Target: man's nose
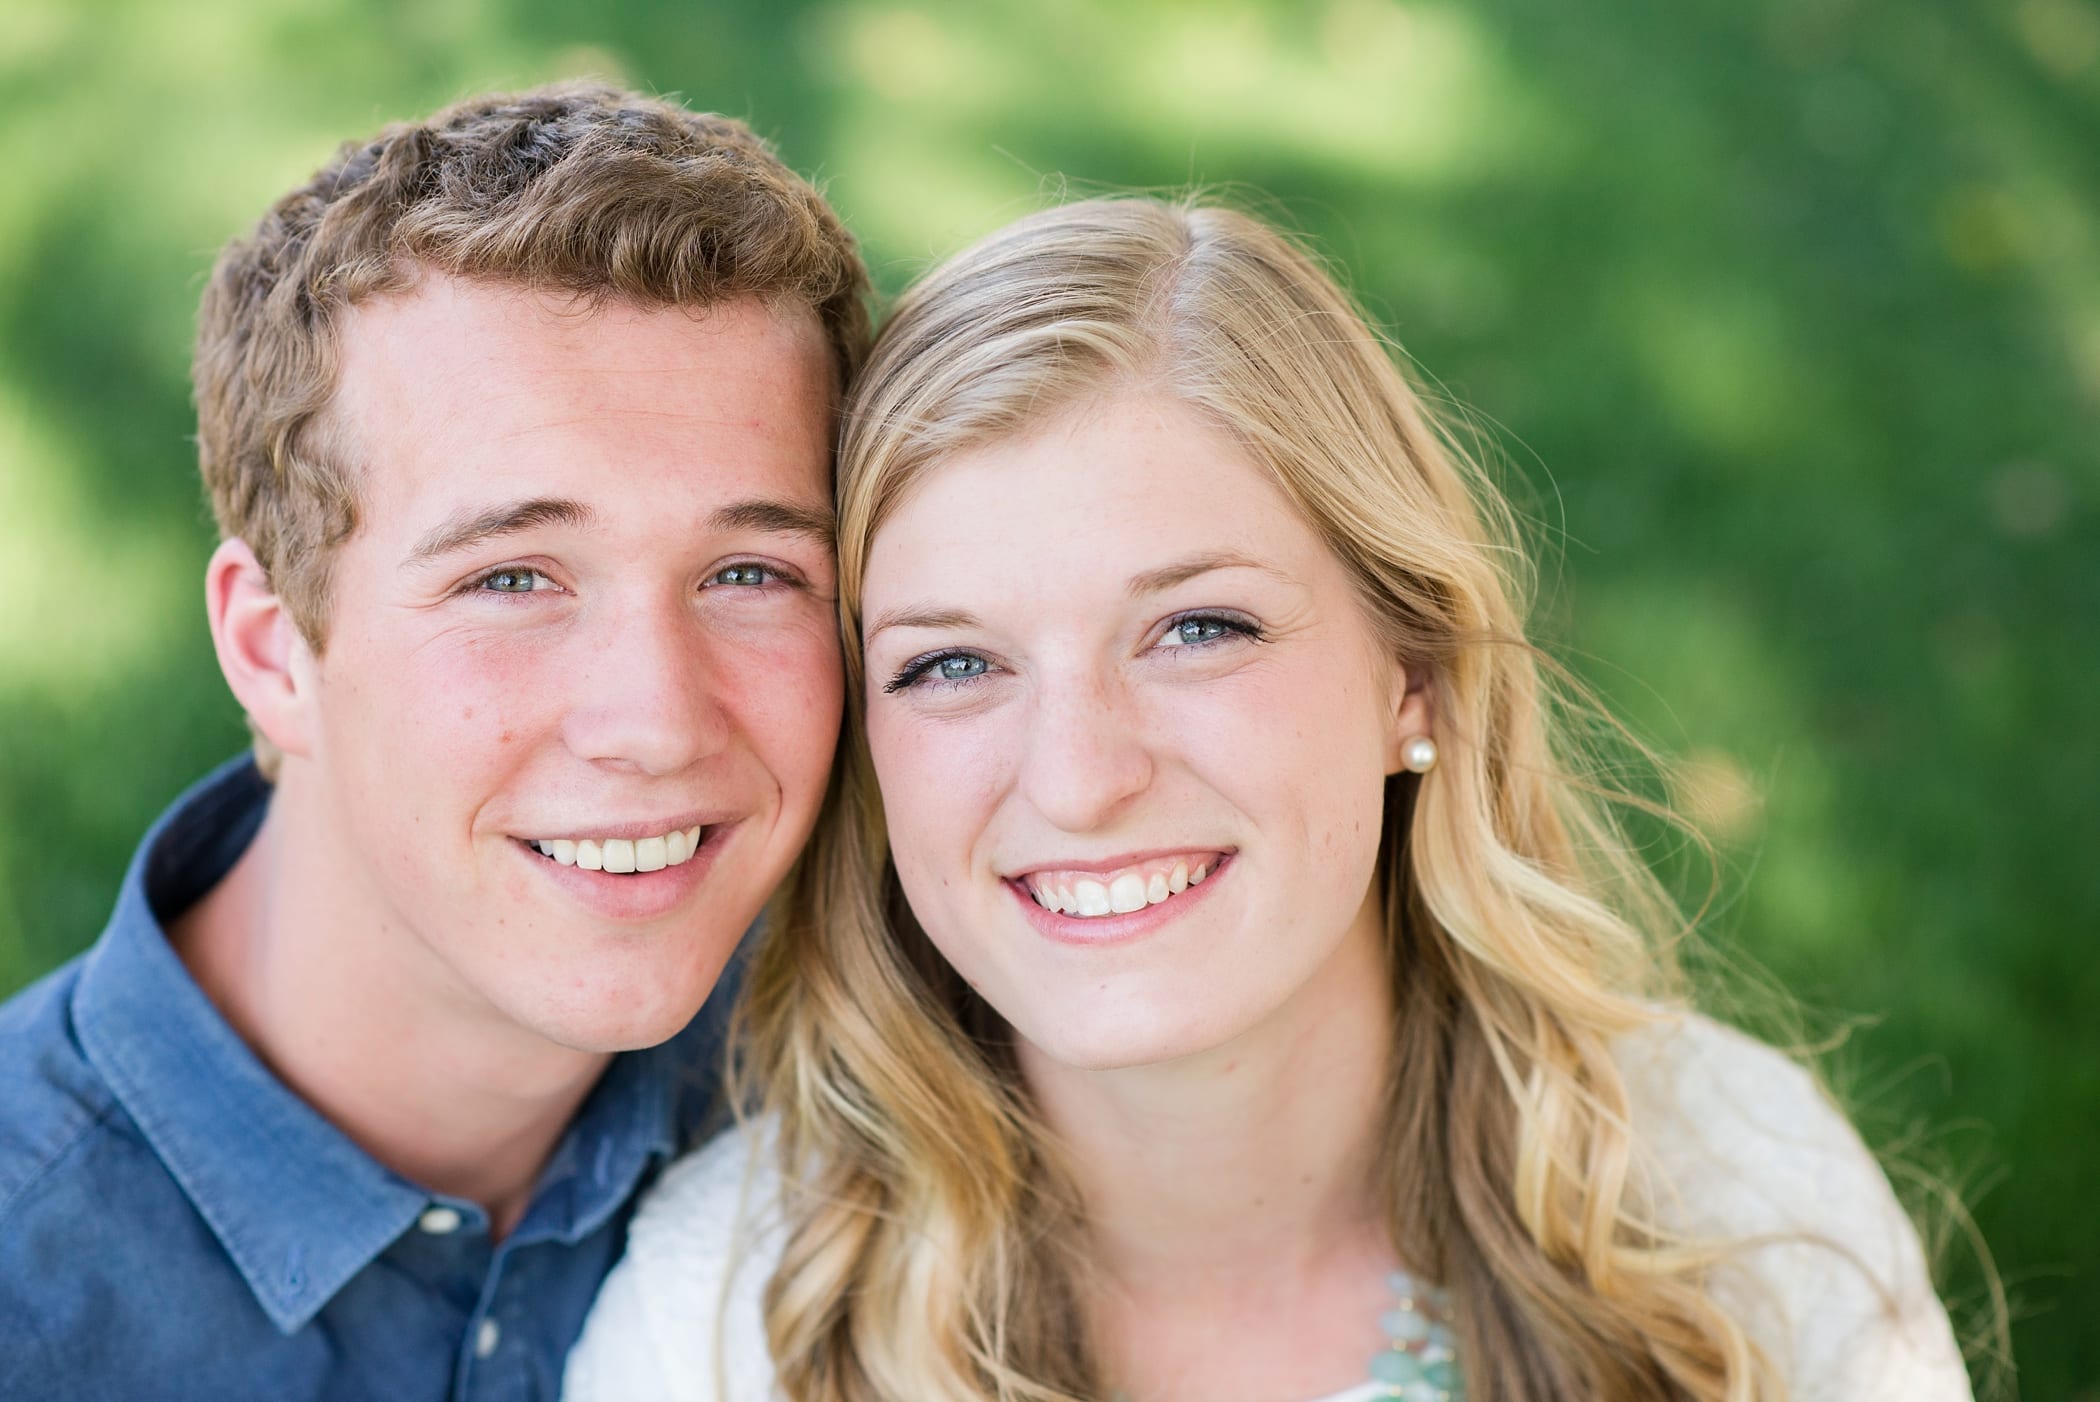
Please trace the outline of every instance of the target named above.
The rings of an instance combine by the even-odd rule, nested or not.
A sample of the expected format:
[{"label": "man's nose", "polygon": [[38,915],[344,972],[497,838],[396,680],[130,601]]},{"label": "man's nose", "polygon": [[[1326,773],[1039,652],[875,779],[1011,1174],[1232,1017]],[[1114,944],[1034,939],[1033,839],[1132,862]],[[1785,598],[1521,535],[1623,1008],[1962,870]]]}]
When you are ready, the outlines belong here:
[{"label": "man's nose", "polygon": [[564,737],[572,752],[591,762],[657,775],[672,775],[725,748],[731,728],[717,689],[723,681],[704,625],[682,600],[625,606],[617,615],[597,618],[587,643],[573,655],[580,674],[570,679],[572,700],[564,723]]},{"label": "man's nose", "polygon": [[1152,751],[1131,697],[1113,679],[1087,676],[1038,691],[1019,782],[1024,796],[1056,827],[1073,833],[1092,831],[1111,823],[1128,801],[1151,784],[1154,768]]}]

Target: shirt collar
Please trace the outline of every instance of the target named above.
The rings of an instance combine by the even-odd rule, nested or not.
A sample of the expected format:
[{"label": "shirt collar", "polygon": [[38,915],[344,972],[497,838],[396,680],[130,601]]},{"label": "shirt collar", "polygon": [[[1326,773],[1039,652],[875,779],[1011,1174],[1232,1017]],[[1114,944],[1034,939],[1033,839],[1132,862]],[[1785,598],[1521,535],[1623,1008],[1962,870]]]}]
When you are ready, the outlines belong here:
[{"label": "shirt collar", "polygon": [[[216,1236],[276,1328],[288,1334],[305,1325],[346,1284],[402,1234],[432,1200],[429,1192],[381,1165],[271,1074],[196,985],[167,941],[163,919],[181,912],[224,877],[263,822],[271,787],[244,757],[220,767],[179,798],[145,836],[129,867],[111,920],[85,963],[72,1005],[83,1051]],[[616,1058],[548,1165],[527,1218],[536,1238],[580,1241],[622,1206],[651,1165],[675,1147],[682,1084],[697,1027],[665,1046]]]},{"label": "shirt collar", "polygon": [[646,1174],[677,1151],[681,1089],[690,1069],[711,1063],[689,1049],[696,1027],[665,1044],[615,1057],[540,1173],[532,1202],[511,1241],[520,1246],[544,1240],[573,1244],[596,1232],[627,1202]]}]

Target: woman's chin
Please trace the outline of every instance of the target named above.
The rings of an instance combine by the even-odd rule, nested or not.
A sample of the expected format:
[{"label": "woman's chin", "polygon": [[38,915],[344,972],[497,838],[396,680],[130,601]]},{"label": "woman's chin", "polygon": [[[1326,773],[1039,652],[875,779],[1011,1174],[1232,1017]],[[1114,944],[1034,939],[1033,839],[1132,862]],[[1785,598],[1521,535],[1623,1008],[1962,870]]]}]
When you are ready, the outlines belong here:
[{"label": "woman's chin", "polygon": [[1184,1019],[1150,1019],[1140,1022],[1126,1015],[1112,1023],[1062,1021],[1057,1026],[1041,1028],[1042,1036],[1032,1035],[1030,1029],[1018,1028],[1037,1056],[1062,1070],[1099,1073],[1188,1061],[1220,1048],[1228,1038],[1215,1028],[1193,1025]]}]

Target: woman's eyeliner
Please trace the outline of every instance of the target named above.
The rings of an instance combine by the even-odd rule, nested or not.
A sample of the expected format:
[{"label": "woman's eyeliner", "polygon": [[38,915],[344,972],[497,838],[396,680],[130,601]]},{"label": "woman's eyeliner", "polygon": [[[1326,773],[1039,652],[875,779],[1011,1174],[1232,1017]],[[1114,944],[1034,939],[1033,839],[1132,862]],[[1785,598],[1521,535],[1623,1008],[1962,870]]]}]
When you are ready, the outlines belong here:
[{"label": "woman's eyeliner", "polygon": [[[983,661],[976,654],[961,650],[951,649],[919,656],[906,663],[883,688],[888,695],[917,686],[925,675],[939,665],[952,659],[967,659]],[[976,678],[972,677],[941,679],[948,685],[961,685]],[[985,675],[980,671],[976,676]]]},{"label": "woman's eyeliner", "polygon": [[[1229,640],[1266,641],[1266,635],[1260,624],[1243,614],[1197,610],[1168,620],[1155,646],[1181,651],[1206,649]],[[988,674],[991,664],[976,653],[961,649],[947,649],[920,655],[905,663],[883,686],[884,694],[892,694],[929,684],[923,679],[948,660],[966,660],[981,662],[984,669],[968,676],[935,678],[931,685],[946,687],[962,687]]]}]

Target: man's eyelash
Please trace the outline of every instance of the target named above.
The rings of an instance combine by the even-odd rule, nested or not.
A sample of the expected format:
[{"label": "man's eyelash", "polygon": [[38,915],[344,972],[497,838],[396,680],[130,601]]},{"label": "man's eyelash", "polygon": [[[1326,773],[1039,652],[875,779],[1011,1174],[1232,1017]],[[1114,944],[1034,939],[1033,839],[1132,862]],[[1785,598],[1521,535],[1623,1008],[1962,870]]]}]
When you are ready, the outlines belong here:
[{"label": "man's eyelash", "polygon": [[459,595],[482,593],[517,596],[544,591],[537,588],[529,590],[494,590],[487,587],[493,579],[506,575],[534,576],[551,585],[553,581],[546,571],[537,567],[517,565],[506,565],[483,571],[464,580],[453,592]]}]

